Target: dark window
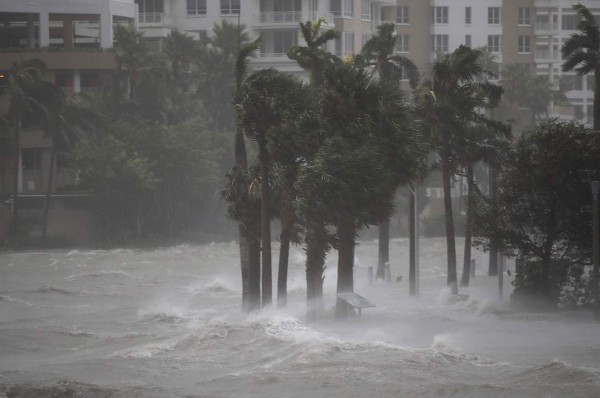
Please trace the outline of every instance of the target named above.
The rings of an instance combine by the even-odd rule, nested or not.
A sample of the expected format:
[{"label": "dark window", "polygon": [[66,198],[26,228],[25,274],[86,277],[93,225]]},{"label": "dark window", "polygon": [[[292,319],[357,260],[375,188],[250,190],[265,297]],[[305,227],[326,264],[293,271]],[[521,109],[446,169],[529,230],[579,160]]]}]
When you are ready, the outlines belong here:
[{"label": "dark window", "polygon": [[21,162],[22,168],[24,172],[39,172],[41,169],[41,158],[42,150],[39,148],[32,149],[21,149]]}]

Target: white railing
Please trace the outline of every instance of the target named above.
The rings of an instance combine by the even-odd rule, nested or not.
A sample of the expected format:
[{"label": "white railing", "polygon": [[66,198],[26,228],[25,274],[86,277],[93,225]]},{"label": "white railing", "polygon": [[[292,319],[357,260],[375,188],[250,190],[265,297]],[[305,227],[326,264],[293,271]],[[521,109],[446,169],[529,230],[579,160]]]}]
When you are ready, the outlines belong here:
[{"label": "white railing", "polygon": [[262,52],[258,54],[259,59],[260,58],[286,58],[287,60],[287,53],[272,53]]},{"label": "white railing", "polygon": [[534,5],[536,7],[558,7],[559,3],[559,0],[535,0]]},{"label": "white railing", "polygon": [[333,25],[333,14],[329,13],[314,13],[310,15],[308,12],[296,11],[291,11],[287,12],[262,12],[254,14],[255,23],[268,25],[277,24],[294,24],[296,25],[300,22],[311,20],[316,20],[323,19],[325,24]]},{"label": "white railing", "polygon": [[146,26],[150,25],[155,26],[175,26],[175,19],[174,15],[170,14],[162,13],[139,13],[139,17],[138,20],[140,25],[146,25]]},{"label": "white railing", "polygon": [[268,24],[283,23],[295,23],[302,22],[302,11],[288,11],[284,12],[261,12],[257,14],[257,22],[262,23]]},{"label": "white railing", "polygon": [[558,28],[558,23],[550,22],[536,22],[534,28],[536,32],[543,31],[558,31],[559,27]]},{"label": "white railing", "polygon": [[535,53],[535,59],[538,60],[554,60],[552,61],[560,60],[560,52],[558,51],[542,50],[536,50]]}]

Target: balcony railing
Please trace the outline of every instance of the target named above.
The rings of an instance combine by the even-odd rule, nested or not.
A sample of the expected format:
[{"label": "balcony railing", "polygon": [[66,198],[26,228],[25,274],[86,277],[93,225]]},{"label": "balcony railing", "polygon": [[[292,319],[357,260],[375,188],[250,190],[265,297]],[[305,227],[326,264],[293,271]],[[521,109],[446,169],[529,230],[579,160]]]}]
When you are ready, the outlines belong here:
[{"label": "balcony railing", "polygon": [[542,32],[540,31],[547,32],[556,32],[560,29],[558,23],[550,22],[536,22],[534,28],[537,33]]},{"label": "balcony railing", "polygon": [[543,7],[558,7],[559,3],[559,0],[535,0],[534,5],[536,8]]},{"label": "balcony railing", "polygon": [[261,12],[257,14],[258,19],[257,22],[262,23],[268,24],[281,23],[297,23],[302,21],[302,11],[287,11],[285,12]]},{"label": "balcony railing", "polygon": [[558,51],[542,50],[536,50],[535,53],[535,57],[536,61],[544,60],[551,61],[556,61],[560,60],[560,52]]},{"label": "balcony railing", "polygon": [[139,24],[142,26],[175,26],[175,16],[171,14],[161,13],[139,13]]},{"label": "balcony railing", "polygon": [[262,12],[254,14],[254,18],[257,24],[269,25],[288,24],[292,24],[297,26],[298,22],[303,22],[309,20],[314,20],[323,19],[326,24],[333,25],[333,15],[329,13],[317,13],[310,16],[308,12],[298,11],[287,11],[283,12]]}]

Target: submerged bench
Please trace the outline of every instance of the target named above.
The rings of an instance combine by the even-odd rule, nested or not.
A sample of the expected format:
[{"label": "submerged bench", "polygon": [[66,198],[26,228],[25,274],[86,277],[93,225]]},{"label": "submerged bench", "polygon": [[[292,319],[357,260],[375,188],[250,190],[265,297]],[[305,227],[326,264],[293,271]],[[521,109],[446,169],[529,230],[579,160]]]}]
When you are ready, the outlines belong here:
[{"label": "submerged bench", "polygon": [[337,293],[337,297],[345,302],[354,308],[358,309],[358,316],[360,319],[361,313],[361,308],[375,307],[375,305],[363,297],[355,293],[346,292],[348,293]]}]

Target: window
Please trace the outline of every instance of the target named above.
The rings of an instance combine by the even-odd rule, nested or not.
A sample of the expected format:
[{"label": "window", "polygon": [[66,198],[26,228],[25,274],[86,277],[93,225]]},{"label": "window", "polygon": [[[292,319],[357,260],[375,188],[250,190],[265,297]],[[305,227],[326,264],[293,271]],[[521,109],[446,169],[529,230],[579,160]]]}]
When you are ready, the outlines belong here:
[{"label": "window", "polygon": [[518,53],[529,53],[531,52],[530,47],[530,36],[524,36],[520,35],[518,38]]},{"label": "window", "polygon": [[291,31],[277,31],[273,32],[273,53],[277,56],[281,55],[285,55],[290,47],[297,44],[298,33],[295,29]]},{"label": "window", "polygon": [[24,173],[32,173],[41,171],[41,165],[42,149],[38,148],[32,149],[21,149],[21,166]]},{"label": "window", "polygon": [[371,0],[362,0],[362,20],[369,21],[371,20]]},{"label": "window", "polygon": [[395,44],[396,48],[396,51],[402,53],[408,53],[409,51],[409,35],[405,34],[400,35],[396,36],[396,40]]},{"label": "window", "polygon": [[470,47],[471,47],[471,35],[465,35],[465,46]]},{"label": "window", "polygon": [[371,36],[370,34],[362,34],[362,46],[363,46],[370,40]]},{"label": "window", "polygon": [[448,52],[448,35],[433,35],[433,40],[432,47],[437,53],[437,51]]},{"label": "window", "polygon": [[488,24],[492,25],[496,25],[500,24],[500,7],[488,7]]},{"label": "window", "polygon": [[187,15],[206,15],[207,10],[206,5],[206,0],[187,0]]},{"label": "window", "polygon": [[500,52],[500,35],[488,35],[488,42],[487,51],[490,52],[497,53],[495,52]]},{"label": "window", "polygon": [[353,18],[354,14],[353,8],[354,2],[353,0],[331,0],[331,11],[335,16],[339,16],[347,18]]},{"label": "window", "polygon": [[582,76],[572,75],[563,75],[560,80],[560,86],[564,91],[583,90],[583,80]]},{"label": "window", "polygon": [[531,24],[530,13],[530,8],[519,8],[518,11],[518,25],[529,25]]},{"label": "window", "polygon": [[240,14],[240,0],[221,0],[221,14],[224,15],[236,15]]},{"label": "window", "polygon": [[139,8],[139,12],[140,14],[149,13],[163,13],[164,8],[163,1],[164,0],[139,0],[138,4]]},{"label": "window", "polygon": [[434,6],[436,7],[432,7],[432,23],[437,24],[448,24],[448,7],[446,6]]},{"label": "window", "polygon": [[335,40],[335,54],[340,57],[343,57],[354,52],[354,32],[342,32],[342,33],[339,39]]},{"label": "window", "polygon": [[576,30],[577,28],[578,23],[580,19],[577,15],[563,15],[562,18],[562,29],[565,30]]},{"label": "window", "polygon": [[396,23],[401,24],[409,24],[410,19],[409,18],[409,7],[407,6],[399,6],[397,8]]},{"label": "window", "polygon": [[465,7],[465,24],[470,25],[471,23],[471,7]]}]

